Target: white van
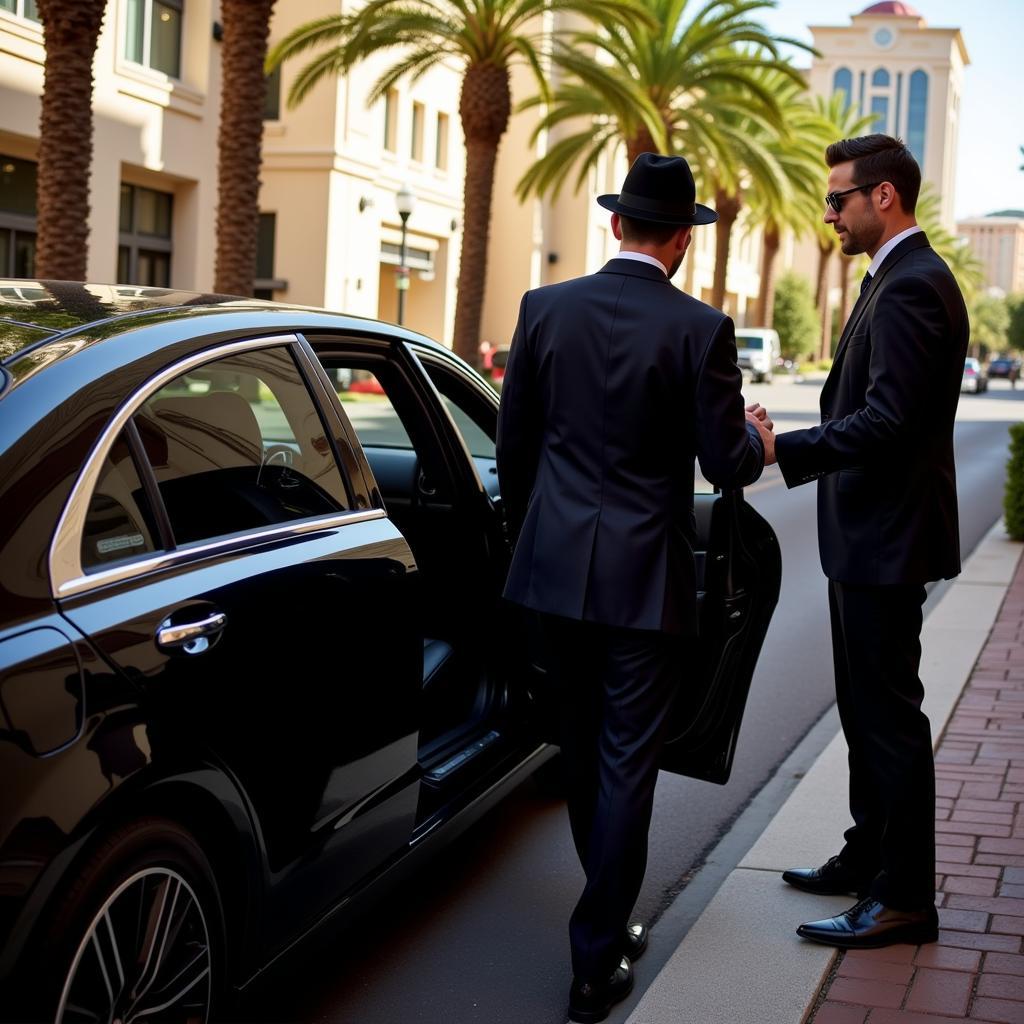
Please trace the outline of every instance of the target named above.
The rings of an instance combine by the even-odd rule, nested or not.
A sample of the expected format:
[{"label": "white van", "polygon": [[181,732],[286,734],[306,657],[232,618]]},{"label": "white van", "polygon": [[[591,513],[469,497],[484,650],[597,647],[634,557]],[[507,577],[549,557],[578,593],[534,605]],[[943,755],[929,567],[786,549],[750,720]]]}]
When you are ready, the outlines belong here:
[{"label": "white van", "polygon": [[775,330],[766,328],[739,328],[736,332],[737,357],[738,365],[742,370],[750,373],[755,383],[772,381],[774,369],[781,353],[779,336]]}]

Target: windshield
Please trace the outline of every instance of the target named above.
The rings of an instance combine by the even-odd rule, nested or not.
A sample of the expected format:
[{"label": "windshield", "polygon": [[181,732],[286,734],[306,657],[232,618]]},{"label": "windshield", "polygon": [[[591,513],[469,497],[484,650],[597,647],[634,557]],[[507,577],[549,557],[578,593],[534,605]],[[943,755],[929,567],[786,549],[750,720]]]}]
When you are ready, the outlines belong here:
[{"label": "windshield", "polygon": [[759,351],[763,349],[763,339],[758,336],[752,336],[738,335],[736,338],[737,347],[746,349]]}]

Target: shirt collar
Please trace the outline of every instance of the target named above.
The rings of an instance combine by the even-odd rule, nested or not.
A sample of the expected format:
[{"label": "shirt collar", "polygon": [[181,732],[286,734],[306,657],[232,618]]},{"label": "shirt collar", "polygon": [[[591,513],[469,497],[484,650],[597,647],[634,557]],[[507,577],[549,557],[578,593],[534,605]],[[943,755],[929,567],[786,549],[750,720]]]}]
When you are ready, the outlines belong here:
[{"label": "shirt collar", "polygon": [[622,259],[628,259],[649,264],[660,269],[667,277],[668,273],[667,267],[654,257],[644,253],[622,250],[616,254],[613,258]]},{"label": "shirt collar", "polygon": [[867,273],[873,278],[890,252],[901,242],[912,235],[924,231],[919,225],[915,225],[897,234],[887,241],[876,253],[868,269]]}]

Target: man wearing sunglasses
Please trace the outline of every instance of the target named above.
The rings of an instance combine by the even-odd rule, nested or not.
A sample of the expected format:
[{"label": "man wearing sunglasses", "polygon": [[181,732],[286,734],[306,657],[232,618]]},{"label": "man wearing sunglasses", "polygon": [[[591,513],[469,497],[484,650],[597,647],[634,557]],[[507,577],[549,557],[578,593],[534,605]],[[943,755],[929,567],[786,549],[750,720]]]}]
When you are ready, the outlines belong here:
[{"label": "man wearing sunglasses", "polygon": [[809,893],[857,895],[859,902],[844,914],[801,925],[796,931],[804,938],[843,948],[874,948],[896,943],[928,943],[938,938],[935,906],[934,769],[929,721],[921,710],[920,633],[926,583],[960,573],[953,429],[969,332],[966,308],[953,274],[931,247],[913,215],[922,177],[917,162],[901,140],[878,134],[834,143],[825,154],[830,169],[824,219],[837,233],[845,256],[865,254],[872,259],[821,394],[821,425],[778,435],[776,458],[788,487],[818,479],[819,549],[828,583],[838,709],[849,749],[851,826],[841,850],[821,867],[785,871],[786,882]]}]

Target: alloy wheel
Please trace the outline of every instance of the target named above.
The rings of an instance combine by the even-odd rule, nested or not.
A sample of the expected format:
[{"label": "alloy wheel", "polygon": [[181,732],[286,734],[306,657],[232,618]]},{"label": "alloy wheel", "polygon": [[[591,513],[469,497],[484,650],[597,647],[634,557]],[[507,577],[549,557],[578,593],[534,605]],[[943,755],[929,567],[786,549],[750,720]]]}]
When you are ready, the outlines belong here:
[{"label": "alloy wheel", "polygon": [[56,1017],[57,1024],[207,1024],[212,992],[211,943],[205,915],[193,888],[180,874],[169,868],[158,867],[141,870],[122,882],[100,907],[79,944],[64,984]]}]

